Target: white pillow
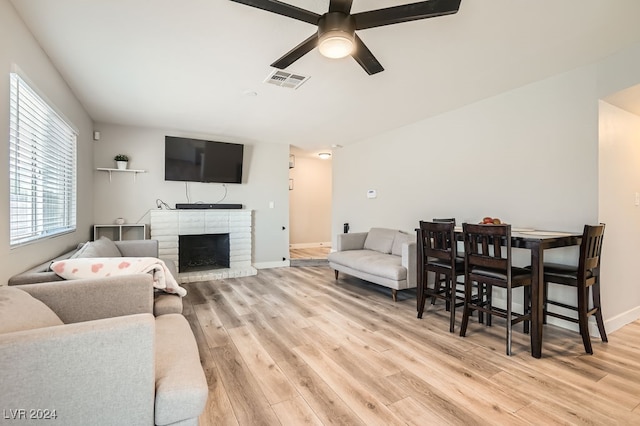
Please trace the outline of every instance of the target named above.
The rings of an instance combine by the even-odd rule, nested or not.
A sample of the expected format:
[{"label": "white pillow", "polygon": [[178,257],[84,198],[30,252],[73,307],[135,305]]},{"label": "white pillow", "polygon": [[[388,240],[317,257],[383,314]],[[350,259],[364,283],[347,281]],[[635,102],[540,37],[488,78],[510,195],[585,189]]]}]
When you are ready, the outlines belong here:
[{"label": "white pillow", "polygon": [[364,249],[373,250],[382,253],[387,254],[391,253],[393,243],[395,236],[398,231],[390,229],[382,228],[371,228],[368,233],[364,243]]},{"label": "white pillow", "polygon": [[398,231],[395,236],[392,247],[391,254],[399,256],[402,256],[402,247],[404,243],[409,243],[415,240],[415,236],[405,233],[401,231]]},{"label": "white pillow", "polygon": [[99,240],[85,243],[76,256],[72,258],[101,258],[122,257],[122,255],[118,248],[113,241],[106,237],[102,236]]}]

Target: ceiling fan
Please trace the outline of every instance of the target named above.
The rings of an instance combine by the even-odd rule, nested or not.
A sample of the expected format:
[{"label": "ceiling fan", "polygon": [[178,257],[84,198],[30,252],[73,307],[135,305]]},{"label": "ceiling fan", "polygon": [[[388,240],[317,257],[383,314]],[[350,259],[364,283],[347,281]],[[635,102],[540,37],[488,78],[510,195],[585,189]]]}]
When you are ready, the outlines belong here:
[{"label": "ceiling fan", "polygon": [[382,66],[354,31],[392,24],[453,14],[458,11],[461,0],[431,0],[351,14],[352,0],[330,0],[329,11],[322,15],[275,0],[231,0],[236,2],[302,21],[318,26],[318,31],[270,65],[275,68],[284,69],[313,49],[318,45],[321,55],[331,58],[340,58],[351,55],[369,75],[375,74],[384,70]]}]

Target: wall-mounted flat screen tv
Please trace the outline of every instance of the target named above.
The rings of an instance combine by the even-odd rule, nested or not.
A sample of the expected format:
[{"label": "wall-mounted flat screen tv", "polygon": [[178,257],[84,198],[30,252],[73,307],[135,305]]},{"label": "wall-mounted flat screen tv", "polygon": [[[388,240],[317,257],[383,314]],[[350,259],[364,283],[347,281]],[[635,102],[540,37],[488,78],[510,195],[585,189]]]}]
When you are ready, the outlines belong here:
[{"label": "wall-mounted flat screen tv", "polygon": [[243,157],[244,145],[240,144],[167,136],[165,136],[165,180],[172,181],[210,182],[225,183],[242,183]]}]

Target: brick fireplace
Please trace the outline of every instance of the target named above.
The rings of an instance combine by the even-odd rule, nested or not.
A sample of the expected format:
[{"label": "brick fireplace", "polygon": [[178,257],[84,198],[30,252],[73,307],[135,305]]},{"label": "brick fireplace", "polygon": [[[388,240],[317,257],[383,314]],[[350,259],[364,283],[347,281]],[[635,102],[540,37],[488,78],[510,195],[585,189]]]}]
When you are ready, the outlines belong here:
[{"label": "brick fireplace", "polygon": [[[150,215],[151,238],[159,241],[159,256],[174,262],[179,272],[177,280],[180,283],[256,275],[257,271],[251,264],[252,246],[252,212],[248,210],[151,210]],[[180,244],[181,236],[194,236],[183,240],[198,241],[198,256],[204,258],[181,264],[181,255]],[[222,255],[223,262],[217,254],[215,259],[207,259],[201,253],[212,252],[228,243],[228,255]],[[191,248],[186,255],[183,248],[182,257],[194,255]],[[219,242],[201,242],[206,240]],[[192,263],[193,269],[187,266]]]}]

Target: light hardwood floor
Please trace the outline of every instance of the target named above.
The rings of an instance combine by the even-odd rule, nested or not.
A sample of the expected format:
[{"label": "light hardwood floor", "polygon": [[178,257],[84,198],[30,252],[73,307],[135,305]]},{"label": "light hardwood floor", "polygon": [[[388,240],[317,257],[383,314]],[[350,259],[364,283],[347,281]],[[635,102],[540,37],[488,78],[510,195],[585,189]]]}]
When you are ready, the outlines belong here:
[{"label": "light hardwood floor", "polygon": [[332,247],[312,247],[310,248],[300,248],[296,249],[292,248],[290,250],[290,259],[326,259]]},{"label": "light hardwood floor", "polygon": [[448,332],[448,317],[442,303],[428,307],[422,320],[416,318],[415,291],[398,292],[398,303],[391,302],[390,291],[343,274],[337,283],[331,269],[325,266],[260,270],[257,276],[186,284],[185,313],[195,334],[210,390],[208,403],[199,425],[331,425],[532,424],[640,424],[640,321],[610,334],[608,345],[594,340],[594,356],[584,354],[579,334],[546,325],[542,360],[530,357],[528,339],[519,326],[514,333],[513,356],[505,356],[504,327],[495,321],[490,329],[472,320],[465,338],[458,337],[459,317],[455,335]]}]

